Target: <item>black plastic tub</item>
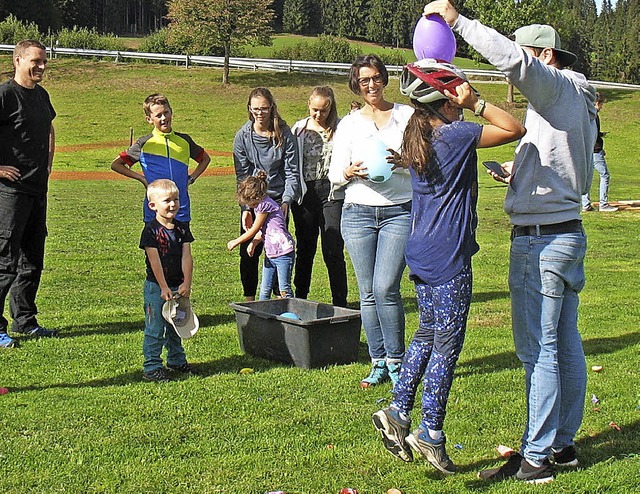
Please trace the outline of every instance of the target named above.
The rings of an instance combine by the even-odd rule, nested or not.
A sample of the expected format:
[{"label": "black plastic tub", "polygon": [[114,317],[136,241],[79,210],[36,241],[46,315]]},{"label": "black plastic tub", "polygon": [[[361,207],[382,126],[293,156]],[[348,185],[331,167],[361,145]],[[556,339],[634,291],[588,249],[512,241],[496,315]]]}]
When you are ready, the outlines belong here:
[{"label": "black plastic tub", "polygon": [[[359,348],[361,320],[359,311],[302,299],[287,298],[261,301],[237,303],[230,304],[235,311],[241,350],[251,356],[293,364],[302,368],[315,368],[333,364],[348,364],[357,360]],[[282,313],[292,313],[300,318],[282,317]]]}]

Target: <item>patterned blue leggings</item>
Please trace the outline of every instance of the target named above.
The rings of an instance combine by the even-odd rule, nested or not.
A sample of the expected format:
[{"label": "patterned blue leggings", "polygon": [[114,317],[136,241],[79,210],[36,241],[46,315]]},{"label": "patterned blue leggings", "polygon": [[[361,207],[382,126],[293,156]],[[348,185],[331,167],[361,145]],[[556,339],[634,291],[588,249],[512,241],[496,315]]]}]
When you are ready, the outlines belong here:
[{"label": "patterned blue leggings", "polygon": [[472,292],[472,275],[471,266],[467,266],[451,280],[441,285],[432,286],[416,281],[416,292],[419,309],[419,326],[407,351],[402,363],[399,379],[393,390],[394,396],[391,406],[397,409],[408,416],[413,407],[419,382],[423,379],[422,426],[434,430],[442,430],[446,411],[446,406],[454,375],[455,366],[463,346]]}]

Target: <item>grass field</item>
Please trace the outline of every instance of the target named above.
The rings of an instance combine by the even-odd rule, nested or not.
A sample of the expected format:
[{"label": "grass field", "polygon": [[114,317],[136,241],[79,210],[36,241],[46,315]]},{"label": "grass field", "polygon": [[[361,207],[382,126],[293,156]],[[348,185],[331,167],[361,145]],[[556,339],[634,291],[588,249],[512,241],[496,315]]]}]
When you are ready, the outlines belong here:
[{"label": "grass field", "polygon": [[[509,226],[500,206],[506,190],[481,172],[478,239],[482,249],[474,259],[474,296],[466,341],[451,394],[446,425],[451,458],[462,468],[460,474],[444,479],[422,461],[406,464],[387,455],[371,424],[370,415],[390,400],[389,385],[362,392],[356,384],[370,369],[363,334],[358,363],[305,371],[241,354],[234,317],[228,303],[241,299],[237,254],[225,251],[226,241],[236,235],[238,218],[233,176],[203,177],[192,188],[195,272],[193,302],[202,324],[200,333],[184,346],[199,376],[162,385],[148,384],[141,379],[143,253],[137,248],[141,227],[142,188],[135,181],[51,180],[49,199],[49,241],[39,300],[42,324],[60,330],[63,337],[51,340],[20,339],[21,347],[0,352],[0,385],[11,390],[0,398],[1,457],[0,493],[263,493],[280,489],[289,494],[337,494],[343,486],[357,488],[361,494],[382,494],[394,486],[406,494],[433,492],[527,493],[532,492],[593,493],[634,492],[640,483],[639,307],[637,301],[640,213],[588,214],[583,218],[589,236],[588,283],[582,294],[580,320],[588,366],[603,365],[602,373],[589,372],[588,398],[596,394],[600,404],[585,403],[585,418],[576,440],[583,469],[560,474],[551,486],[525,486],[511,482],[487,486],[476,479],[475,471],[498,464],[497,444],[517,447],[524,423],[523,372],[512,348],[507,281]],[[219,70],[67,60],[51,60],[45,84],[57,110],[56,128],[59,146],[78,146],[127,140],[132,126],[137,136],[148,131],[140,106],[144,96],[155,91],[165,92],[173,104],[176,129],[188,133],[209,150],[230,151],[234,133],[245,120],[246,96],[253,85],[271,86],[283,115],[290,123],[303,116],[310,87],[324,82],[336,88],[342,115],[351,101],[344,78],[262,73],[231,72],[232,85],[221,87]],[[602,129],[610,132],[604,142],[612,175],[611,200],[640,199],[639,94],[605,91],[609,99],[602,113]],[[58,152],[54,165],[57,170],[106,171],[121,144],[73,152]],[[417,311],[411,284],[404,278],[402,289],[407,315],[407,339],[417,326]],[[325,303],[330,300],[327,275],[318,259],[310,296]],[[478,84],[482,94],[492,101],[504,101],[506,85]],[[507,160],[514,146],[480,153],[480,159]],[[350,303],[357,304],[356,282],[349,265]],[[215,157],[214,166],[230,166],[231,158]],[[10,73],[9,59],[2,57],[0,72]],[[393,81],[386,93],[401,102]],[[513,110],[521,115],[524,104],[520,98]],[[254,374],[238,374],[245,366],[255,369]]]}]

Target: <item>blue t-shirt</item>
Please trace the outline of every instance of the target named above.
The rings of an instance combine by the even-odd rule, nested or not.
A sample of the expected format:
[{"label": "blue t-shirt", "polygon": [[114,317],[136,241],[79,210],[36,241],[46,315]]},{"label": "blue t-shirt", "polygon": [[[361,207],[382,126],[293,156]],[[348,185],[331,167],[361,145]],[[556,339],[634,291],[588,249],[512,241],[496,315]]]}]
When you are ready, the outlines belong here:
[{"label": "blue t-shirt", "polygon": [[471,257],[480,249],[475,238],[477,223],[476,205],[478,193],[477,160],[476,148],[483,126],[472,122],[457,121],[450,124],[445,124],[435,129],[433,136],[433,158],[436,171],[427,177],[418,176],[411,168],[413,195],[411,217],[411,229],[406,250],[406,261],[413,278],[433,286],[444,284],[462,271],[464,267],[470,264]]}]

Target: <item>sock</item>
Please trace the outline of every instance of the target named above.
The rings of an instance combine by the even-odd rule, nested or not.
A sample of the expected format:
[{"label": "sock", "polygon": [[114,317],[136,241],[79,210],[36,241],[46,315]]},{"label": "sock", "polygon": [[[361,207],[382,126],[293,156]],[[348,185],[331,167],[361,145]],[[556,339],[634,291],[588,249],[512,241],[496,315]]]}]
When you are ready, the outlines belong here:
[{"label": "sock", "polygon": [[537,464],[537,463],[525,458],[526,462],[531,466],[535,468],[539,468],[543,465],[541,464]]},{"label": "sock", "polygon": [[430,438],[436,441],[439,441],[443,436],[443,434],[442,430],[436,430],[428,429],[428,431]]}]

